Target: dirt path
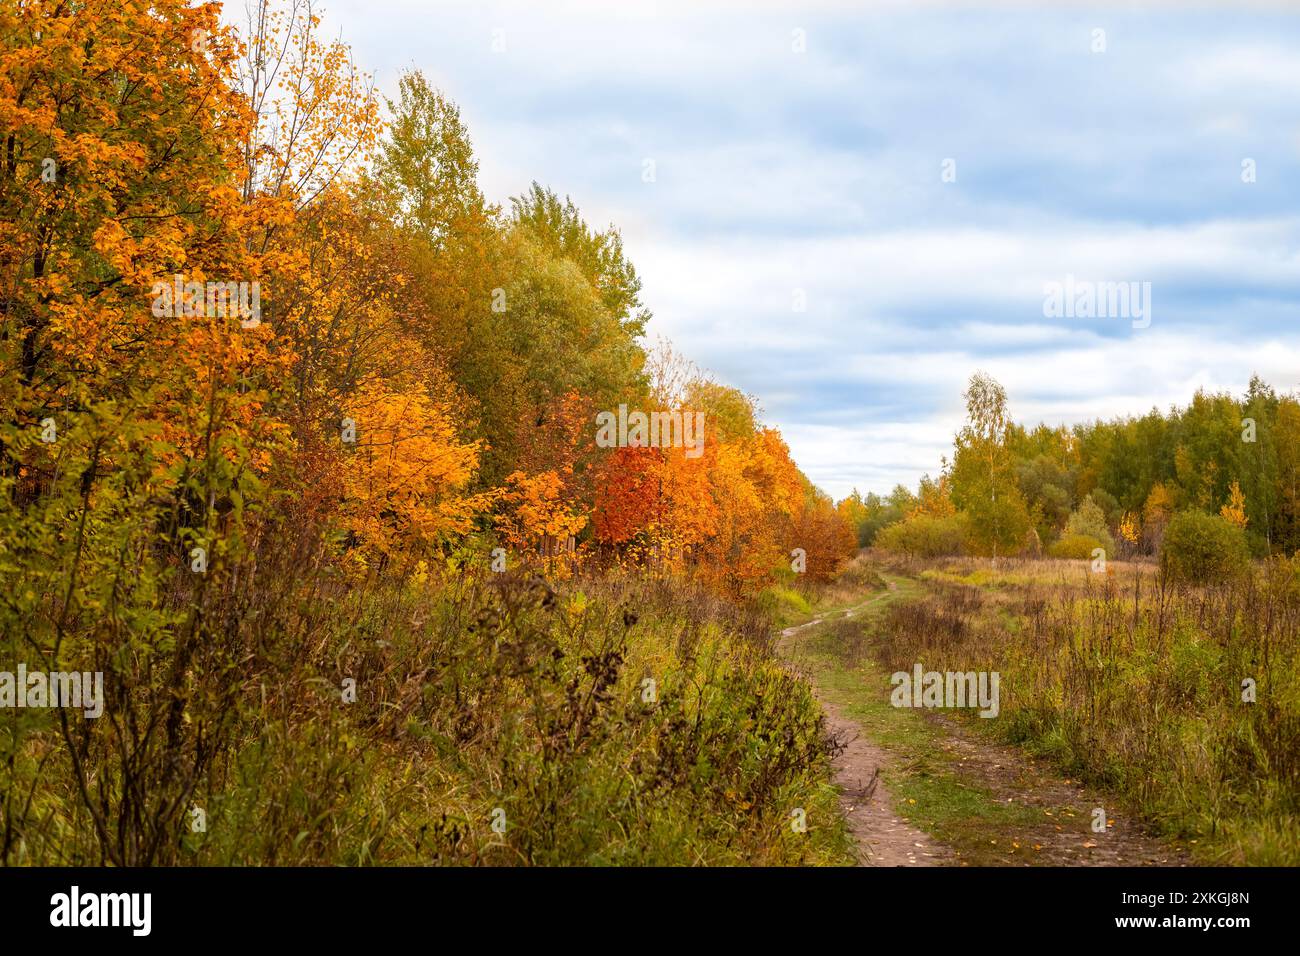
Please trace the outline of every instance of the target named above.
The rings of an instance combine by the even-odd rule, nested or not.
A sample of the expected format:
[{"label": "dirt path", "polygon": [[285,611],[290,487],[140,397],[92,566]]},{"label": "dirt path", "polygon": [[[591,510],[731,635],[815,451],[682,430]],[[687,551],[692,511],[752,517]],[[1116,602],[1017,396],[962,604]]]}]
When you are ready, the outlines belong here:
[{"label": "dirt path", "polygon": [[[1039,822],[1018,827],[1019,843],[1034,850],[1033,859],[1026,858],[1022,865],[1096,866],[1189,866],[1189,859],[1181,849],[1147,835],[1104,795],[1073,780],[1060,777],[1042,761],[1034,759],[1017,748],[976,740],[946,715],[932,714],[929,719],[947,734],[942,746],[957,760],[964,776],[974,779],[1008,804],[1041,811]],[[1094,815],[1106,817],[1105,831],[1092,831]]]},{"label": "dirt path", "polygon": [[[894,581],[887,581],[889,588],[848,610],[823,613],[807,623],[782,630],[776,649],[787,665],[807,678],[827,717],[828,731],[842,748],[833,763],[843,811],[858,848],[859,863],[871,866],[999,865],[1094,866],[1183,866],[1191,862],[1183,849],[1145,834],[1139,825],[1102,794],[1058,774],[1043,761],[1032,758],[1017,747],[998,745],[981,738],[947,715],[930,712],[924,718],[936,737],[930,749],[939,752],[944,769],[958,779],[962,787],[980,793],[984,809],[948,831],[954,842],[948,845],[894,813],[895,803],[881,775],[894,770],[907,774],[911,765],[934,757],[885,748],[872,740],[819,685],[816,669],[808,667],[802,646],[806,632],[835,618],[863,616],[871,606],[898,593]],[[1091,824],[1103,810],[1107,828],[1095,832]]]},{"label": "dirt path", "polygon": [[[880,774],[889,761],[888,753],[866,739],[857,723],[844,716],[838,707],[829,702],[816,684],[810,680],[816,697],[826,714],[828,732],[843,747],[833,762],[835,782],[840,789],[840,803],[857,845],[860,866],[930,866],[953,862],[951,851],[934,841],[929,835],[898,817],[892,810],[893,802]],[[790,652],[799,631],[821,624],[824,618],[819,616],[804,625],[784,629],[777,647],[791,667],[809,676]],[[866,604],[847,611],[846,616],[852,616]]]},{"label": "dirt path", "polygon": [[847,822],[857,844],[860,864],[871,866],[929,866],[952,862],[952,851],[935,842],[928,834],[894,815],[892,798],[879,774],[888,761],[886,753],[862,735],[856,723],[844,717],[836,707],[819,697],[827,717],[828,731],[845,747],[833,762],[836,783],[841,789],[841,802]]}]

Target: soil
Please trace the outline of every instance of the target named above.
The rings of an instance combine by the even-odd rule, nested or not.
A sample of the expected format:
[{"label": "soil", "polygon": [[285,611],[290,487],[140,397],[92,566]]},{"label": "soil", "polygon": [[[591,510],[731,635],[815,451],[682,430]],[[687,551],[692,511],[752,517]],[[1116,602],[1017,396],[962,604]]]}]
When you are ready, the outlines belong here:
[{"label": "soil", "polygon": [[[828,733],[843,746],[833,764],[845,818],[857,844],[859,864],[867,866],[931,866],[955,862],[949,849],[937,843],[926,833],[898,817],[892,810],[893,802],[879,773],[888,765],[888,754],[865,737],[857,723],[846,717],[826,699],[814,683],[814,693],[826,714]],[[787,647],[792,637],[800,630],[820,624],[823,618],[818,617],[806,624],[784,629],[780,646]]]}]

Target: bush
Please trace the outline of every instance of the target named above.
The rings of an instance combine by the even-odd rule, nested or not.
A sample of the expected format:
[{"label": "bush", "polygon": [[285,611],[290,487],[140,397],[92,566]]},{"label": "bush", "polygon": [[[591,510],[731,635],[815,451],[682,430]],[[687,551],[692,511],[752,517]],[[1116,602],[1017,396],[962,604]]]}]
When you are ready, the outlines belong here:
[{"label": "bush", "polygon": [[[102,863],[106,840],[120,857],[156,865],[749,865],[844,864],[851,854],[830,782],[832,746],[810,686],[772,657],[768,621],[679,581],[585,579],[557,585],[513,571],[498,575],[449,575],[414,586],[390,579],[361,588],[309,575],[284,578],[274,606],[253,607],[266,641],[229,660],[212,656],[229,648],[214,637],[195,652],[190,681],[207,698],[229,689],[221,737],[178,737],[175,758],[187,788],[177,798],[147,766],[127,779],[138,791],[111,782],[116,739],[90,739],[77,766],[54,745],[61,733],[49,712],[24,709],[19,737],[7,715],[0,731],[0,795],[37,793],[41,800],[0,800],[0,830],[15,837],[0,843],[0,866]],[[119,843],[128,810],[151,808],[166,798],[183,800],[151,856]],[[818,825],[799,835],[788,824],[791,807],[803,807]],[[109,707],[98,734],[122,734],[125,720]],[[189,806],[206,808],[207,830],[190,832]],[[219,747],[196,777],[194,750]],[[357,698],[345,703],[339,688],[356,678]],[[244,634],[221,619],[215,635]],[[140,700],[150,686],[129,670]],[[500,811],[508,822],[504,834],[491,826]]]},{"label": "bush", "polygon": [[1161,564],[1175,580],[1203,584],[1235,577],[1247,568],[1249,561],[1249,550],[1244,532],[1221,517],[1197,511],[1186,511],[1175,515],[1169,522],[1165,530],[1161,552]]},{"label": "bush", "polygon": [[[1108,527],[1106,514],[1101,506],[1095,501],[1092,494],[1083,499],[1078,508],[1069,516],[1062,540],[1085,537],[1093,539],[1097,542],[1093,547],[1103,547],[1108,557],[1115,554],[1115,544]],[[1104,492],[1098,491],[1093,493],[1110,498]]]},{"label": "bush", "polygon": [[1248,529],[1245,533],[1251,558],[1264,559],[1270,556],[1271,552],[1269,541],[1266,535],[1255,529]]},{"label": "bush", "polygon": [[785,621],[811,614],[811,607],[807,598],[797,591],[790,588],[774,585],[763,590],[757,597],[757,605],[774,620]]},{"label": "bush", "polygon": [[916,515],[884,528],[876,535],[875,544],[882,549],[905,554],[911,557],[929,558],[961,554],[966,533],[966,521],[959,515],[940,517],[928,515]]},{"label": "bush", "polygon": [[1113,551],[1113,543],[1109,545],[1090,535],[1082,534],[1066,534],[1051,545],[1048,550],[1049,555],[1054,558],[1074,560],[1092,560],[1096,549],[1103,549],[1109,557]]}]

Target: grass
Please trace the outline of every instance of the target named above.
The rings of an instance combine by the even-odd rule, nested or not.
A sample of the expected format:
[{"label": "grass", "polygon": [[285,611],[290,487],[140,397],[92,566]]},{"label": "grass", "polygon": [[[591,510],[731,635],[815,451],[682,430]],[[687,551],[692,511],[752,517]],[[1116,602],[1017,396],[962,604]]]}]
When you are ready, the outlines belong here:
[{"label": "grass", "polygon": [[[1252,576],[1209,587],[1173,586],[1150,565],[1109,562],[1106,574],[1090,574],[1087,562],[958,560],[910,567],[918,586],[908,602],[892,604],[883,619],[876,657],[887,670],[904,669],[919,659],[936,670],[997,670],[1002,676],[1002,714],[997,720],[971,722],[979,731],[1051,759],[1061,771],[1117,795],[1157,832],[1192,847],[1201,862],[1254,865],[1295,865],[1300,862],[1300,613],[1293,562],[1257,563]],[[1243,701],[1242,680],[1255,681],[1257,700]]]},{"label": "grass", "polygon": [[[552,583],[522,574],[354,587],[307,578],[255,611],[255,620],[219,631],[231,642],[203,646],[206,653],[224,652],[237,667],[200,657],[182,690],[196,719],[165,730],[172,692],[163,673],[128,658],[103,661],[110,695],[132,694],[133,712],[109,707],[101,720],[74,727],[79,763],[73,764],[51,713],[8,710],[0,720],[0,864],[273,865],[837,865],[851,862],[851,845],[830,779],[830,745],[811,689],[772,657],[770,619],[677,582],[603,576]],[[121,764],[120,740],[128,741],[135,763]],[[806,832],[790,826],[797,809],[807,818]],[[202,810],[204,827],[192,827],[192,809]],[[354,679],[352,700],[340,691]]]}]

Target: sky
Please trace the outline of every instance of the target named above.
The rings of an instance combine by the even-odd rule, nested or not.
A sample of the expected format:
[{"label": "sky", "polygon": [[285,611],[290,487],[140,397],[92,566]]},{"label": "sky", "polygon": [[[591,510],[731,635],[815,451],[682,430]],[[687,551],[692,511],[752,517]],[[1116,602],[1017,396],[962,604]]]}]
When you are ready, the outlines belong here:
[{"label": "sky", "polygon": [[[505,204],[534,180],[572,198],[592,225],[616,224],[644,284],[651,343],[659,334],[722,381],[757,397],[764,422],[779,427],[804,473],[838,499],[854,488],[881,493],[937,472],[965,415],[961,395],[971,373],[983,369],[1004,384],[1017,421],[1068,424],[1185,404],[1197,388],[1242,392],[1254,372],[1283,392],[1300,388],[1300,4],[1096,4],[743,2],[323,0],[323,21],[390,96],[403,69],[417,68],[460,105],[480,163],[480,183],[489,200]],[[1070,277],[1074,284],[1130,282],[1149,293],[1147,318],[1046,314],[1046,290]]]}]

